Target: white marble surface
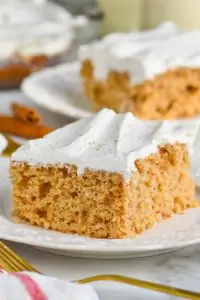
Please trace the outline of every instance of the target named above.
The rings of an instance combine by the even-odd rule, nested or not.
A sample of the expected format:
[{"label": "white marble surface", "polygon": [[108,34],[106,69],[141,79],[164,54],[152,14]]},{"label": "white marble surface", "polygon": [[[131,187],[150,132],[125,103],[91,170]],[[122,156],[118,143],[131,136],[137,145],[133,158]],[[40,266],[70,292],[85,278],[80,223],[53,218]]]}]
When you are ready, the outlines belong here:
[{"label": "white marble surface", "polygon": [[[72,280],[92,275],[110,273],[121,274],[152,281],[175,286],[200,292],[200,245],[189,247],[173,253],[154,257],[122,260],[95,260],[70,258],[49,254],[24,245],[20,245],[9,243],[10,246],[37,268],[43,272],[43,273],[64,278],[68,280]],[[130,300],[135,299],[139,300],[148,299],[153,299],[167,300],[176,298],[133,287],[107,282],[109,283],[99,283],[94,285],[97,292],[101,300]],[[0,92],[0,112],[9,111],[9,103],[16,100],[28,103],[27,99],[21,94],[17,92]],[[50,113],[42,109],[41,112],[47,125],[58,127],[71,121],[64,117]]]}]

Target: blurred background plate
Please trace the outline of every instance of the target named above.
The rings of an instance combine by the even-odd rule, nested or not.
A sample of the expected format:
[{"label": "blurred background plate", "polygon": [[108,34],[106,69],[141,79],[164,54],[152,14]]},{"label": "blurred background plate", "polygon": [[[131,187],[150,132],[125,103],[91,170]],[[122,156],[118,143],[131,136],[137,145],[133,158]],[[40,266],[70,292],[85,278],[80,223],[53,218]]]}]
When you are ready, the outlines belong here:
[{"label": "blurred background plate", "polygon": [[35,73],[24,80],[22,84],[21,88],[25,95],[31,100],[45,108],[58,113],[78,119],[84,117],[90,116],[92,114],[92,110],[90,101],[84,95],[81,79],[79,74],[80,66],[79,62],[74,62],[72,63],[65,64],[55,67],[54,67]]}]

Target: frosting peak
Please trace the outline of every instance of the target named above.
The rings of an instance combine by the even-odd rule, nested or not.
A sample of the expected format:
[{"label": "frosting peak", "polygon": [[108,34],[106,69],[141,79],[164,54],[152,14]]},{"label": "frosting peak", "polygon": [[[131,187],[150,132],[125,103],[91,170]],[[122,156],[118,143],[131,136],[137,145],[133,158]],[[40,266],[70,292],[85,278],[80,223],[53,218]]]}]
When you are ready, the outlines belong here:
[{"label": "frosting peak", "polygon": [[13,154],[12,160],[26,162],[30,164],[75,164],[78,168],[78,174],[83,173],[85,168],[115,172],[121,172],[127,180],[133,170],[134,172],[134,161],[139,158],[145,157],[152,153],[156,152],[160,143],[169,143],[182,142],[191,146],[196,135],[199,123],[198,121],[142,121],[134,117],[131,113],[117,114],[113,110],[104,109],[90,118],[85,118],[59,129],[52,133],[41,139],[31,141],[20,148]]}]

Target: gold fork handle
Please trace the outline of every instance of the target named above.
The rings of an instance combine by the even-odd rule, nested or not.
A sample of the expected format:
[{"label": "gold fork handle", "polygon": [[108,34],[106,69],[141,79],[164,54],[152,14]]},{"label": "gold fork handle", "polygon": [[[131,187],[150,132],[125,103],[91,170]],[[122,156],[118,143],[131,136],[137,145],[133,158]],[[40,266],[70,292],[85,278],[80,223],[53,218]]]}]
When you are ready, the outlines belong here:
[{"label": "gold fork handle", "polygon": [[97,281],[114,281],[118,282],[132,285],[136,286],[155,291],[167,294],[178,297],[180,297],[193,300],[200,300],[200,293],[190,291],[182,289],[164,285],[156,283],[146,281],[124,276],[108,274],[109,275],[101,275],[89,277],[75,281],[77,283],[82,284],[89,283]]}]

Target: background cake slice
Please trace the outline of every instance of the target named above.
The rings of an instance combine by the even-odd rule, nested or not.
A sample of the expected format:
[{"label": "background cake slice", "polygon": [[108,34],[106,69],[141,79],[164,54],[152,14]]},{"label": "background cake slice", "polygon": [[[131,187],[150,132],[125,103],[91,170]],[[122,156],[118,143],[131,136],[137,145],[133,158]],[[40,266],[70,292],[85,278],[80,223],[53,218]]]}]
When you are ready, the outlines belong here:
[{"label": "background cake slice", "polygon": [[13,215],[17,221],[24,222],[67,233],[72,233],[99,238],[119,238],[132,237],[150,227],[159,221],[197,205],[195,199],[195,186],[190,176],[190,167],[189,150],[195,137],[199,122],[193,121],[172,122],[146,121],[141,121],[133,117],[131,113],[117,114],[111,110],[104,109],[97,114],[66,126],[38,140],[30,141],[15,152],[11,160],[11,169],[13,208]]},{"label": "background cake slice", "polygon": [[169,26],[169,25],[145,32],[109,35],[101,40],[87,45],[81,46],[79,50],[79,59],[81,62],[81,74],[84,91],[86,95],[91,101],[94,111],[98,111],[106,107],[114,110],[117,112],[131,112],[138,118],[149,120],[169,120],[196,117],[200,114],[200,39],[200,31],[181,31],[174,27]]}]

